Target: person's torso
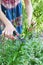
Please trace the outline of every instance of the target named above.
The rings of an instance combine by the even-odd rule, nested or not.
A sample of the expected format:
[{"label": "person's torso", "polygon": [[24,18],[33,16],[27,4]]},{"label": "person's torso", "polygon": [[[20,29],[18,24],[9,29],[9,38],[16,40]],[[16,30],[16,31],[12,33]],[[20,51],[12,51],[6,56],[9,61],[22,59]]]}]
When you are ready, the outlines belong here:
[{"label": "person's torso", "polygon": [[1,3],[4,7],[9,8],[13,8],[14,7],[18,5],[16,4],[19,4],[21,0],[1,0]]}]

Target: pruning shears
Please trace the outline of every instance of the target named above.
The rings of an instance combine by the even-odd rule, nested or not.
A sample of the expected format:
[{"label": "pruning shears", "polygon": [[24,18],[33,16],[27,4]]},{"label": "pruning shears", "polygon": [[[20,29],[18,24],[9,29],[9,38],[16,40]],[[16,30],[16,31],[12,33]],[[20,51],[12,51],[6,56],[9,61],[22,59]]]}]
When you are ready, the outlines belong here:
[{"label": "pruning shears", "polygon": [[16,31],[13,31],[13,35],[16,36],[17,34],[17,38],[23,43],[25,43],[25,42],[24,38],[21,38],[19,34],[18,36]]}]

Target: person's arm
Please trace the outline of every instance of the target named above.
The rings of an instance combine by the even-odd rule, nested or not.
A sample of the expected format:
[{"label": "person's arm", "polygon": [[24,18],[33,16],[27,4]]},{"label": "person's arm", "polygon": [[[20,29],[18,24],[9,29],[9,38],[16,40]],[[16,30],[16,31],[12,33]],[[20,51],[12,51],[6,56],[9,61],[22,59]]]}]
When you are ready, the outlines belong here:
[{"label": "person's arm", "polygon": [[2,11],[0,9],[0,20],[6,25],[4,26],[12,25],[8,19],[6,17]]},{"label": "person's arm", "polygon": [[[9,25],[13,27],[13,26],[10,21],[9,21],[1,10],[0,11],[0,20],[2,20],[2,22],[6,25],[4,26],[9,26]],[[14,30],[16,30],[15,27]]]},{"label": "person's arm", "polygon": [[33,10],[31,0],[24,0],[26,10],[28,17],[28,25],[30,28],[32,18]]},{"label": "person's arm", "polygon": [[6,26],[3,32],[3,34],[7,37],[12,39],[13,37],[14,39],[13,35],[13,31],[16,31],[17,32],[13,25],[11,23],[6,17],[2,11],[0,9],[0,19],[5,25]]}]

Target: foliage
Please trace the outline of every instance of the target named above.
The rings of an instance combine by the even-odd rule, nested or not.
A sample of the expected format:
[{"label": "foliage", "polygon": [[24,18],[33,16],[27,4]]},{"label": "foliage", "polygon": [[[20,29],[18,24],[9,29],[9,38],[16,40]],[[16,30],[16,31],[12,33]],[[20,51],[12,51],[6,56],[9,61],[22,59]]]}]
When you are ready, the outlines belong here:
[{"label": "foliage", "polygon": [[21,46],[20,42],[21,43],[19,40],[14,41],[10,40],[6,40],[4,43],[0,43],[0,65],[43,65],[43,41],[39,41],[41,40],[38,38],[32,37],[34,38],[28,39],[26,37],[25,41],[26,39],[26,43],[24,45],[23,42]]},{"label": "foliage", "polygon": [[[22,34],[24,37],[26,41],[26,43],[22,43],[21,45],[21,41],[17,40],[13,41],[9,39],[7,40],[3,38],[2,41],[1,43],[0,41],[0,65],[43,65],[43,41],[41,38],[40,40],[39,34],[41,33],[38,33],[36,35],[35,30],[30,32],[27,31],[27,24],[26,20],[27,22],[27,17],[24,5],[23,3],[23,22],[24,20],[23,25],[23,34]],[[34,9],[33,14],[33,18],[37,23],[37,30],[38,28],[37,33],[40,28],[40,30],[43,30],[43,24],[42,26],[43,22],[43,0],[32,0],[33,8]]]},{"label": "foliage", "polygon": [[37,23],[38,28],[41,30],[43,30],[43,0],[35,0],[37,1],[33,0],[31,1],[34,2],[33,5],[34,12],[32,13],[34,14],[33,17],[36,21]]}]

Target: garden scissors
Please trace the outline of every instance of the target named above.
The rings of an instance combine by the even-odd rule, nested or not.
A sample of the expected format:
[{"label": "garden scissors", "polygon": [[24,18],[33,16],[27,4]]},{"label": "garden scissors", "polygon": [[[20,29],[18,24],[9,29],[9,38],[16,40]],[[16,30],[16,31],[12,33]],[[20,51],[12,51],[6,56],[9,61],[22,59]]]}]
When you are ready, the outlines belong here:
[{"label": "garden scissors", "polygon": [[17,34],[17,38],[23,43],[25,43],[25,42],[24,38],[21,38],[19,34],[18,36],[16,31],[13,31],[13,35],[16,36]]}]

